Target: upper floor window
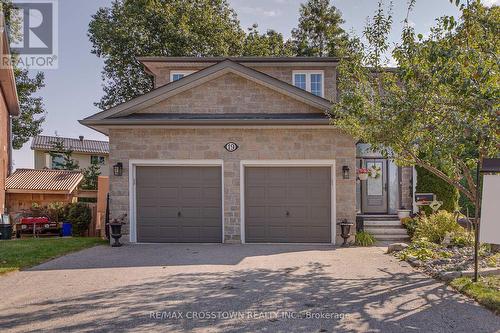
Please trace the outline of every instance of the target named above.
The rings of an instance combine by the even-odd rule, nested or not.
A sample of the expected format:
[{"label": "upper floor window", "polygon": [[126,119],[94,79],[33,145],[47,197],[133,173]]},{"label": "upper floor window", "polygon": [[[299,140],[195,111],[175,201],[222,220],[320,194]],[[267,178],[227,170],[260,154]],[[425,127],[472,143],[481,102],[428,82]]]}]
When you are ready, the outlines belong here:
[{"label": "upper floor window", "polygon": [[103,156],[98,156],[92,155],[91,158],[91,164],[105,165],[105,157]]},{"label": "upper floor window", "polygon": [[188,75],[193,73],[195,71],[171,71],[170,74],[170,82],[176,81]]},{"label": "upper floor window", "polygon": [[50,168],[53,169],[61,169],[65,162],[64,156],[61,154],[57,154],[50,156],[51,158],[51,163]]},{"label": "upper floor window", "polygon": [[310,92],[315,95],[322,97],[324,96],[324,71],[293,71],[293,85],[299,88]]}]

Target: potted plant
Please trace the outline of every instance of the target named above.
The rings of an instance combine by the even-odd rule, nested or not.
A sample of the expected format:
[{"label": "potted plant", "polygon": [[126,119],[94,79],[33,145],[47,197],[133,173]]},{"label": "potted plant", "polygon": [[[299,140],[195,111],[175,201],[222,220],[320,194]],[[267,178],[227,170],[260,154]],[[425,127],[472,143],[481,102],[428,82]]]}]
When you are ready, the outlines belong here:
[{"label": "potted plant", "polygon": [[366,181],[368,179],[369,171],[367,168],[360,168],[357,170],[358,176],[358,178],[362,181]]},{"label": "potted plant", "polygon": [[402,220],[402,219],[410,217],[411,213],[411,210],[407,209],[404,206],[403,208],[398,210],[397,213],[399,219]]},{"label": "potted plant", "polygon": [[111,230],[110,231],[111,236],[114,240],[114,243],[110,245],[113,247],[121,247],[123,244],[119,242],[119,238],[120,239],[122,235],[122,230],[121,232],[122,227],[125,223],[124,220],[127,215],[125,214],[119,218],[112,220],[109,224]]}]

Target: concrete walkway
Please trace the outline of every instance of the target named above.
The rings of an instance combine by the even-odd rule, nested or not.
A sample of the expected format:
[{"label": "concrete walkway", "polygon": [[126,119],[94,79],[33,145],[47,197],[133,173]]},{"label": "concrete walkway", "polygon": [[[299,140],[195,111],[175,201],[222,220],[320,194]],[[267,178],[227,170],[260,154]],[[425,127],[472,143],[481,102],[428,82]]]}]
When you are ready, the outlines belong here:
[{"label": "concrete walkway", "polygon": [[128,245],[121,248],[97,247],[59,258],[29,270],[10,274],[0,277],[0,331],[5,332],[24,332],[44,330],[54,332],[82,331],[87,332],[128,331],[259,332],[389,332],[500,332],[500,318],[440,283],[421,274],[390,256],[383,254],[384,248],[335,248],[328,246],[284,245],[166,245]]}]

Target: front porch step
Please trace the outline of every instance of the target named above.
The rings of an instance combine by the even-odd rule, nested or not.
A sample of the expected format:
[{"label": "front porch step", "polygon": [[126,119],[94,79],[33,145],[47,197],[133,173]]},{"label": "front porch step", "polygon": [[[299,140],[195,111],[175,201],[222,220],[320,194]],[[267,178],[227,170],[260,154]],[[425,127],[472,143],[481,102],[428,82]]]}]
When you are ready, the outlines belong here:
[{"label": "front porch step", "polygon": [[366,226],[364,230],[375,236],[375,237],[387,235],[400,235],[407,236],[407,232],[405,228],[400,229],[392,228],[368,228]]},{"label": "front porch step", "polygon": [[376,227],[374,228],[382,227],[401,228],[403,228],[400,221],[399,220],[393,221],[380,221],[366,220],[363,222],[365,227]]},{"label": "front porch step", "polygon": [[377,235],[379,236],[374,236],[377,242],[386,242],[384,241],[391,242],[405,242],[410,240],[410,237],[407,235]]}]

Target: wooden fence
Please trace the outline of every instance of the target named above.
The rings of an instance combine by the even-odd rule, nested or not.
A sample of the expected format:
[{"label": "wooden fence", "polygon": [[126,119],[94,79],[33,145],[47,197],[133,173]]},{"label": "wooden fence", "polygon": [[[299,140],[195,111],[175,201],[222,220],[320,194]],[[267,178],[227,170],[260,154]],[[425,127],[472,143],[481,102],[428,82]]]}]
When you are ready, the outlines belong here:
[{"label": "wooden fence", "polygon": [[90,208],[92,217],[91,222],[87,230],[84,234],[84,236],[91,237],[101,237],[101,231],[97,226],[98,221],[97,220],[97,204],[95,203],[83,203]]}]

